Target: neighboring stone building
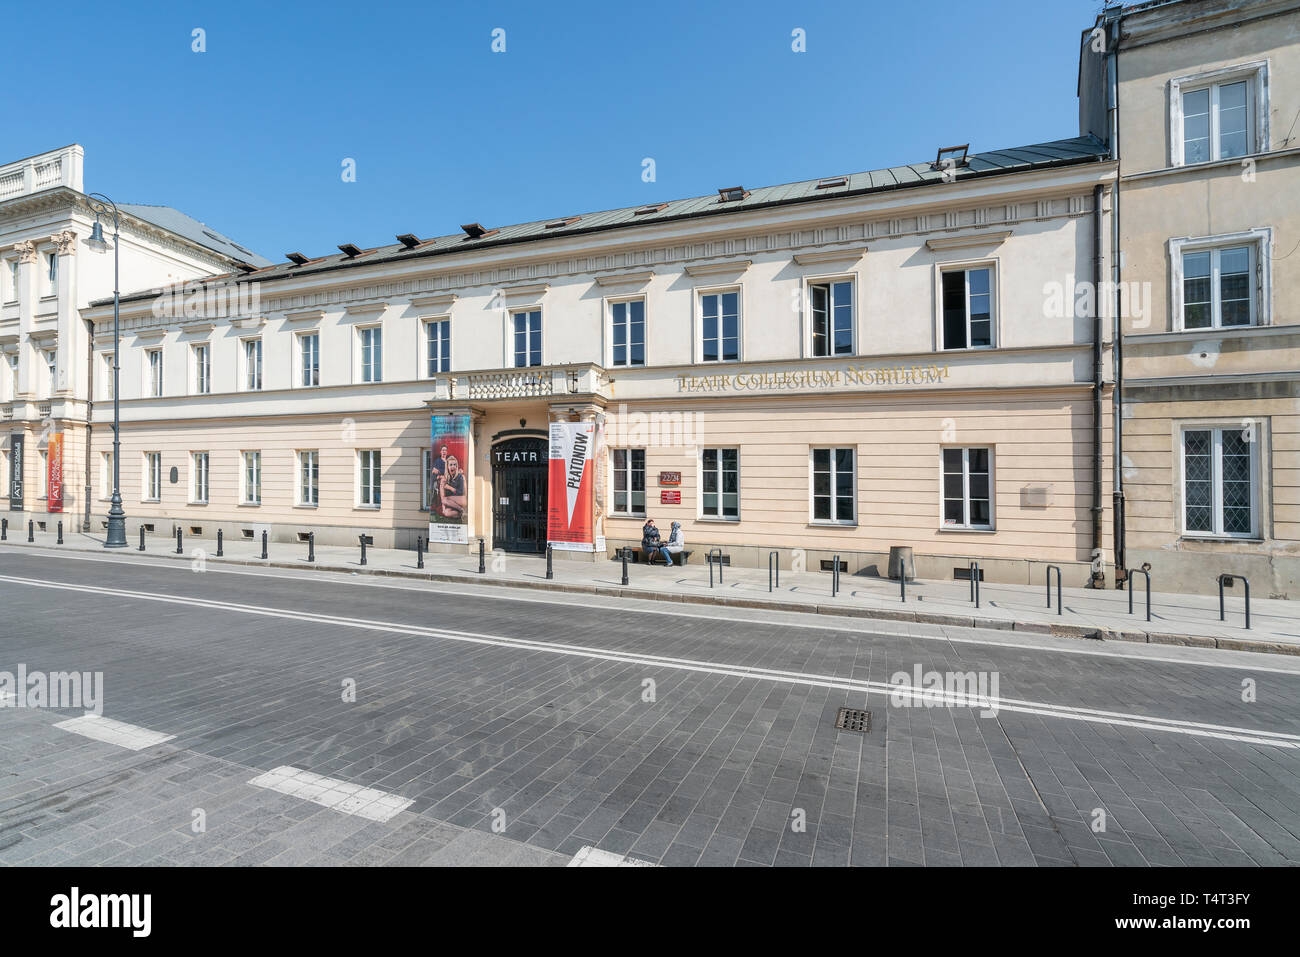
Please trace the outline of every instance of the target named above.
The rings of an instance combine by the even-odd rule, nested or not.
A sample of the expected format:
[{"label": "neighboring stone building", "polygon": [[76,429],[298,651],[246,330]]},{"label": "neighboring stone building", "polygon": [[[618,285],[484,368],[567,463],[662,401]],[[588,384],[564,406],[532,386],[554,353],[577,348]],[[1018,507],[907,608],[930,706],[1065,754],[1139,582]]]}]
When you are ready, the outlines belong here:
[{"label": "neighboring stone building", "polygon": [[[73,145],[0,166],[0,505],[13,525],[32,517],[42,526],[62,519],[68,530],[79,528],[87,518],[88,452],[85,427],[90,413],[91,339],[78,310],[113,291],[113,255],[94,253],[84,244],[95,218],[83,190],[83,149]],[[234,262],[266,263],[256,255],[171,208],[122,204],[121,210],[121,289],[129,290],[228,271]],[[49,513],[48,493],[49,456],[61,456],[64,481],[62,512]],[[112,242],[111,220],[105,230]]]},{"label": "neighboring stone building", "polygon": [[1118,562],[1132,569],[1149,565],[1157,590],[1212,591],[1221,572],[1246,574],[1257,596],[1300,594],[1300,242],[1300,3],[1295,0],[1166,0],[1106,11],[1083,37],[1080,76],[1081,129],[1110,140],[1112,122],[1118,127],[1120,273],[1129,293],[1124,318],[1122,394],[1121,522]]}]

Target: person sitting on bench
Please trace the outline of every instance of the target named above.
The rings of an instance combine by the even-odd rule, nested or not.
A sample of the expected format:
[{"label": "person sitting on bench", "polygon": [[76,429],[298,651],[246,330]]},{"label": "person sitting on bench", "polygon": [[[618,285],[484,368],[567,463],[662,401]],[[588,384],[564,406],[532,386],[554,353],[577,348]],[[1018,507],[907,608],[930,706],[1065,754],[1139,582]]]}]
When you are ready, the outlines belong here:
[{"label": "person sitting on bench", "polygon": [[648,519],[642,530],[642,549],[647,559],[647,564],[652,564],[656,554],[661,554],[668,565],[672,565],[673,561],[671,553],[663,543],[660,534],[653,519]]},{"label": "person sitting on bench", "polygon": [[674,521],[671,525],[670,535],[664,547],[668,554],[668,564],[673,566],[675,559],[672,557],[683,552],[685,543],[683,534],[680,522]]}]

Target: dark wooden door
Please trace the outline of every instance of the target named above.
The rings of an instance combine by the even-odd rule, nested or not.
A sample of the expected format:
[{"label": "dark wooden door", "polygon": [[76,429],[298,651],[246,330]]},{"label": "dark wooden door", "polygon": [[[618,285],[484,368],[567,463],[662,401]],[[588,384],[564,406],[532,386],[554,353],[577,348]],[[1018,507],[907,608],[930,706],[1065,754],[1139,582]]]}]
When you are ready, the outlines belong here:
[{"label": "dark wooden door", "polygon": [[494,546],[506,551],[539,554],[545,551],[547,532],[547,446],[545,440],[531,439],[514,439],[493,449],[494,529]]}]

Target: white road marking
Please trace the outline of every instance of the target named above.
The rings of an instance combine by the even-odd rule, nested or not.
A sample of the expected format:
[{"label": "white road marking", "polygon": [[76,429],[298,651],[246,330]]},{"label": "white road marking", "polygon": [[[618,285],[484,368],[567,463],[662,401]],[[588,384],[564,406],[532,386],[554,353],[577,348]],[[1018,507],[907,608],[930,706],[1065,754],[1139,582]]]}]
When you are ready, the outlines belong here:
[{"label": "white road marking", "polygon": [[119,746],[134,751],[139,751],[173,739],[176,736],[164,734],[90,713],[86,713],[84,716],[55,723],[55,727],[99,741]]},{"label": "white road marking", "polygon": [[[428,595],[431,585],[439,594],[484,599],[499,597],[483,591],[497,591],[504,600],[558,606],[581,604],[590,609],[751,624],[776,625],[853,634],[865,631],[874,636],[937,641],[1041,652],[1121,659],[1130,662],[1147,662],[1300,676],[1300,664],[1290,668],[1263,665],[1259,660],[1275,660],[1282,656],[1259,652],[1215,650],[1216,661],[1145,653],[1151,647],[1178,647],[1137,642],[1108,644],[1125,650],[1101,650],[1094,641],[1042,637],[1042,642],[1012,641],[1003,639],[1004,634],[1034,635],[1038,633],[974,627],[966,630],[987,633],[989,637],[956,637],[950,634],[927,634],[906,630],[900,626],[928,624],[847,615],[835,616],[799,611],[754,609],[752,615],[737,614],[737,609],[720,606],[708,612],[686,611],[690,604],[672,603],[680,606],[664,610],[663,603],[649,596],[614,599],[618,604],[589,604],[589,599],[606,599],[600,596],[569,592],[541,595],[506,585],[486,583],[465,588],[448,587],[448,582],[417,581],[325,571],[302,573],[279,567],[252,569],[235,565],[220,567],[210,561],[206,572],[301,581],[346,583],[355,586],[413,591]],[[36,552],[44,557],[174,570],[189,569],[175,561],[93,556],[74,552],[57,552],[37,547],[0,545],[0,553]],[[1188,652],[1205,651],[1195,646],[1184,646]],[[814,621],[809,618],[831,618],[832,622]],[[951,606],[938,611],[952,614]],[[944,629],[962,626],[932,625]],[[640,607],[636,603],[647,603],[653,607]]]},{"label": "white road marking", "polygon": [[607,851],[588,845],[581,848],[566,867],[654,867],[659,866],[650,862]]},{"label": "white road marking", "polygon": [[331,809],[377,822],[386,822],[411,805],[414,801],[391,793],[315,774],[306,770],[290,766],[280,766],[251,780],[250,785],[301,798]]},{"label": "white road marking", "polygon": [[586,646],[440,629],[373,620],[355,619],[192,597],[2,576],[0,580],[23,585],[107,596],[117,599],[127,598],[314,623],[322,625],[413,636],[616,662],[843,690],[894,698],[907,698],[924,704],[936,702],[958,707],[996,708],[1000,711],[1038,715],[1300,750],[1300,735],[1069,706],[1002,697],[979,697],[872,681],[595,648]]}]

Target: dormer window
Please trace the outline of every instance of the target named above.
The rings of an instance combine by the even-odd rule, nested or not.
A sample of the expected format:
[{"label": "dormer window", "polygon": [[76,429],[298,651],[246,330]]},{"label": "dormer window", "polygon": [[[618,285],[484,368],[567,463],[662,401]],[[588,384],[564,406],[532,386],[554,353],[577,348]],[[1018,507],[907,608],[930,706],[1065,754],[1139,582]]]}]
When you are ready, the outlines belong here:
[{"label": "dormer window", "polygon": [[749,192],[740,186],[719,189],[720,202],[738,202],[749,196]]}]

